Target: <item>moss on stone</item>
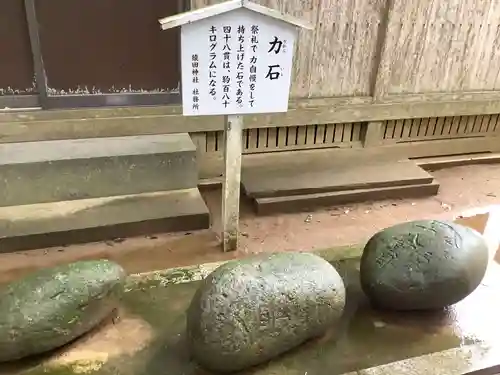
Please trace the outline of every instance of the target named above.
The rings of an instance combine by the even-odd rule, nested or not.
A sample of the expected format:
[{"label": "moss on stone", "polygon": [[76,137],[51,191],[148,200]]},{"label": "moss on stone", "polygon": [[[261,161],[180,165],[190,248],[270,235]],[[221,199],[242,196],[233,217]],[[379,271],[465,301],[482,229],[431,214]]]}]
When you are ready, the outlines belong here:
[{"label": "moss on stone", "polygon": [[[277,374],[308,375],[324,374],[326,368],[329,375],[337,375],[366,368],[455,347],[474,341],[462,336],[462,332],[444,321],[443,315],[438,314],[401,316],[397,314],[381,313],[371,309],[359,286],[359,261],[360,247],[350,247],[329,249],[318,252],[333,264],[343,279],[347,289],[348,299],[340,329],[326,332],[323,337],[306,343],[295,350],[259,367],[246,371],[243,375],[273,375]],[[184,282],[192,277],[195,281],[215,268],[215,264],[192,267],[181,267],[188,271],[167,270],[145,275],[135,275],[129,278],[127,290],[122,300],[122,308],[142,318],[152,326],[155,336],[148,346],[131,356],[113,357],[100,368],[85,373],[89,375],[192,375],[206,374],[190,357],[185,338],[185,312],[200,282]],[[78,366],[50,366],[42,359],[31,359],[17,363],[0,365],[0,375],[82,375]],[[160,276],[150,277],[155,274]]]},{"label": "moss on stone", "polygon": [[125,272],[119,265],[105,260],[97,261],[82,261],[36,272],[5,286],[0,295],[0,361],[10,361],[56,349],[70,342],[96,326],[117,307],[123,291]]}]

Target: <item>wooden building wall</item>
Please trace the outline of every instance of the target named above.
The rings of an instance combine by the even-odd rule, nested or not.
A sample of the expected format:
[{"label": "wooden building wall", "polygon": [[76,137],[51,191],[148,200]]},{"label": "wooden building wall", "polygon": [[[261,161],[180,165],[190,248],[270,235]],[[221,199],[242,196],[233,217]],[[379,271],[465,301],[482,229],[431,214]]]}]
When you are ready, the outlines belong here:
[{"label": "wooden building wall", "polygon": [[[285,11],[308,21],[315,25],[314,31],[301,31],[297,48],[292,93],[293,98],[309,98],[359,96],[374,96],[378,98],[395,95],[493,90],[500,89],[500,1],[454,0],[441,1],[437,0],[257,0],[261,4]],[[224,0],[191,0],[192,8],[198,8],[217,3]]]},{"label": "wooden building wall", "polygon": [[[257,0],[261,4],[285,11],[313,23],[315,27],[313,31],[301,30],[295,56],[295,67],[291,94],[296,106],[285,116],[257,116],[247,120],[247,129],[243,142],[246,153],[318,148],[357,148],[388,145],[400,145],[408,148],[408,156],[419,156],[487,151],[500,150],[494,141],[499,140],[500,130],[497,113],[500,107],[490,102],[500,100],[500,1],[454,0],[443,1],[433,0]],[[195,133],[199,143],[208,153],[221,151],[222,131]],[[223,0],[191,0],[191,6],[197,9]]]},{"label": "wooden building wall", "polygon": [[[245,116],[245,132],[243,142],[246,153],[272,152],[321,148],[332,148],[342,153],[346,150],[376,149],[395,156],[416,157],[484,152],[500,152],[500,2],[496,0],[254,0],[264,5],[279,9],[315,24],[314,31],[301,31],[296,49],[290,108],[287,113]],[[28,114],[0,113],[0,142],[16,142],[33,140],[189,132],[197,144],[203,161],[219,154],[222,148],[223,118],[219,116],[201,117],[183,117],[180,105],[165,106],[88,109],[37,112]],[[188,0],[194,10],[224,0]]]}]

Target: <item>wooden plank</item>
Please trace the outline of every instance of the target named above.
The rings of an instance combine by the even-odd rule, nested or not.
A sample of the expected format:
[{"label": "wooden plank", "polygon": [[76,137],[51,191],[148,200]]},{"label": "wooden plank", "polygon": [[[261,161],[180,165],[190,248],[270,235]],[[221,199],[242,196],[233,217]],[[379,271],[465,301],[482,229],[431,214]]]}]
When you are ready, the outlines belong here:
[{"label": "wooden plank", "polygon": [[338,123],[340,124],[334,124],[333,137],[333,143],[342,143],[343,131],[344,124],[342,123]]},{"label": "wooden plank", "polygon": [[489,128],[489,124],[491,120],[491,116],[483,116],[482,123],[481,122],[480,132],[483,133],[487,133]]},{"label": "wooden plank", "polygon": [[[223,126],[222,118],[218,116],[200,117],[185,117],[180,114],[145,116],[138,115],[137,109],[131,109],[135,116],[92,118],[76,118],[49,120],[51,111],[40,111],[35,117],[24,111],[15,116],[8,115],[7,118],[18,120],[11,122],[0,121],[0,142],[18,142],[63,139],[69,139],[137,135],[213,131],[222,131]],[[307,99],[296,103],[287,113],[278,114],[247,116],[245,120],[245,128],[264,128],[282,126],[291,126],[389,120],[444,116],[460,116],[476,114],[491,115],[500,113],[500,100],[484,101],[432,102],[423,101],[415,102],[358,104],[339,105],[345,101],[333,99],[322,101],[323,105],[312,107],[308,104],[317,102]],[[168,112],[162,107],[149,109],[155,113]],[[19,121],[21,113],[24,117],[24,121]],[[31,118],[44,120],[32,121]],[[83,116],[85,112],[78,112]]]},{"label": "wooden plank", "polygon": [[459,116],[460,120],[459,127],[457,133],[459,135],[466,134],[467,132],[467,130],[468,116]]},{"label": "wooden plank", "polygon": [[314,142],[318,145],[326,143],[325,142],[325,140],[326,128],[324,124],[318,124],[316,127],[316,142]]},{"label": "wooden plank", "polygon": [[430,119],[426,117],[421,119],[419,128],[417,136],[420,137],[426,137],[427,133],[428,133],[429,121]]},{"label": "wooden plank", "polygon": [[257,129],[258,133],[258,149],[260,150],[264,150],[267,148],[268,136],[268,129],[266,128],[260,128],[262,129]]},{"label": "wooden plank", "polygon": [[380,78],[378,98],[393,94],[436,92],[452,92],[486,90],[498,90],[500,86],[499,74],[500,68],[500,54],[497,53],[500,41],[500,2],[478,2],[474,0],[450,0],[444,4],[436,0],[417,1],[407,0],[394,0],[390,11],[384,51],[379,69],[381,78]]},{"label": "wooden plank", "polygon": [[217,151],[222,151],[224,147],[225,137],[224,138],[224,133],[223,131],[220,131],[216,132],[216,145]]},{"label": "wooden plank", "polygon": [[351,142],[352,136],[352,127],[353,127],[352,123],[344,123],[342,127],[342,133],[341,142],[346,143],[347,143]]},{"label": "wooden plank", "polygon": [[458,134],[461,121],[461,117],[455,116],[453,116],[452,119],[452,123],[450,133],[452,137],[457,135]]},{"label": "wooden plank", "polygon": [[447,136],[449,136],[451,132],[452,123],[453,121],[453,117],[446,117],[445,119],[444,117],[443,131],[442,135]]},{"label": "wooden plank", "polygon": [[[436,140],[402,143],[385,143],[377,147],[360,148],[361,146],[354,148],[349,147],[339,148],[328,148],[301,151],[301,156],[306,160],[313,155],[327,160],[334,160],[339,163],[350,163],[353,159],[362,155],[366,155],[372,158],[385,158],[396,160],[403,158],[418,158],[490,152],[500,152],[500,131],[496,137],[484,137]],[[214,178],[222,174],[223,170],[223,165],[222,154],[208,154],[198,161],[200,165],[200,176],[207,178]],[[282,157],[284,159],[288,159],[294,152],[278,152],[256,155],[249,155],[247,159],[244,159],[244,165],[255,159],[268,159],[270,155]]]},{"label": "wooden plank", "polygon": [[305,126],[299,126],[301,127],[297,127],[297,146],[305,145],[306,143],[306,137],[307,127]]},{"label": "wooden plank", "polygon": [[467,116],[466,133],[466,134],[470,134],[473,133],[474,124],[476,119],[476,116]]},{"label": "wooden plank", "polygon": [[312,145],[316,144],[316,131],[317,129],[316,125],[308,125],[306,129],[305,144],[308,145]]},{"label": "wooden plank", "polygon": [[479,133],[482,121],[483,116],[477,115],[479,116],[474,116],[474,120],[472,129],[472,133]]},{"label": "wooden plank", "polygon": [[268,136],[267,149],[277,149],[278,147],[278,142],[277,135],[278,128],[275,127],[273,128],[268,129]]},{"label": "wooden plank", "polygon": [[363,147],[373,147],[377,146],[381,144],[383,138],[383,134],[382,132],[384,123],[380,121],[378,122],[370,122],[366,124],[366,130],[363,139]]},{"label": "wooden plank", "polygon": [[498,127],[498,123],[500,119],[500,118],[499,114],[494,114],[496,115],[492,115],[492,120],[490,123],[490,125],[489,132],[493,133],[497,131],[500,131],[500,127]]},{"label": "wooden plank", "polygon": [[406,119],[404,120],[403,121],[403,127],[401,139],[409,139],[410,137],[410,135],[413,125],[412,119]]},{"label": "wooden plank", "polygon": [[403,119],[398,119],[395,124],[394,135],[394,139],[396,139],[398,140],[402,138],[405,120]]},{"label": "wooden plank", "polygon": [[391,120],[387,121],[386,127],[384,135],[384,139],[392,140],[395,136],[395,126],[396,122],[394,120]]},{"label": "wooden plank", "polygon": [[335,130],[335,124],[327,124],[326,127],[325,143],[327,143],[329,144],[334,142]]},{"label": "wooden plank", "polygon": [[438,117],[436,120],[436,125],[435,123],[434,131],[432,135],[435,137],[440,137],[444,134],[443,133],[445,118],[443,117]]},{"label": "wooden plank", "polygon": [[352,142],[361,141],[362,139],[362,132],[365,124],[363,123],[353,123],[352,126],[353,126],[352,133]]},{"label": "wooden plank", "polygon": [[411,121],[411,127],[409,137],[410,139],[418,137],[419,132],[421,131],[420,126],[421,128],[421,119],[412,119],[407,121]]},{"label": "wooden plank", "polygon": [[248,129],[243,132],[243,140],[244,138],[243,147],[244,149],[248,149],[250,151],[255,150],[259,150],[258,143],[258,130],[260,129]]},{"label": "wooden plank", "polygon": [[[310,96],[317,97],[362,95],[370,95],[374,72],[373,69],[375,65],[380,22],[386,5],[386,0],[374,0],[370,1],[358,0],[321,0],[319,10],[318,19],[316,24],[314,50],[311,60],[310,81]],[[327,84],[327,82],[335,82],[335,84]]]},{"label": "wooden plank", "polygon": [[277,143],[277,148],[282,149],[286,149],[287,143],[287,128],[283,127],[278,127],[280,128],[277,128],[277,139],[278,145]]},{"label": "wooden plank", "polygon": [[190,135],[193,142],[196,146],[197,152],[199,154],[208,152],[207,151],[207,133],[201,132],[197,132],[199,133],[191,133]]},{"label": "wooden plank", "polygon": [[[491,92],[436,93],[392,95],[375,102],[372,97],[366,96],[290,99],[290,110],[299,111],[306,109],[319,111],[335,109],[335,117],[342,117],[341,122],[349,122],[424,117],[481,114],[493,114],[500,113],[500,91],[489,91]],[[67,121],[76,126],[84,127],[87,122],[91,125],[95,125],[94,120],[106,121],[115,119],[117,123],[122,121],[122,128],[126,129],[131,124],[139,120],[144,122],[146,129],[161,123],[162,127],[154,130],[158,132],[191,132],[223,129],[223,116],[195,117],[186,118],[182,116],[182,108],[178,105],[157,106],[109,107],[53,110],[16,110],[0,111],[0,123],[20,123],[25,124],[35,122],[46,124],[54,123],[63,124]],[[347,112],[362,111],[346,118],[345,112],[346,108]],[[425,115],[425,111],[432,111],[432,114]],[[271,121],[266,120],[266,124]]]},{"label": "wooden plank", "polygon": [[214,152],[218,151],[216,146],[217,138],[217,132],[207,132],[206,135],[206,151],[209,152]]},{"label": "wooden plank", "polygon": [[296,144],[297,138],[297,127],[288,127],[287,138],[287,146],[291,146]]}]

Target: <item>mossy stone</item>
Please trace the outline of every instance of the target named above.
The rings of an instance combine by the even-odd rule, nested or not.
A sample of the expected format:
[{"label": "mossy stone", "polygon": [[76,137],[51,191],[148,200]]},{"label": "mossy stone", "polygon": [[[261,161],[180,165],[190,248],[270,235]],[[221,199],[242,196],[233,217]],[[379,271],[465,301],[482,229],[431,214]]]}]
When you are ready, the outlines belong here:
[{"label": "mossy stone", "polygon": [[36,272],[5,286],[0,292],[0,361],[10,361],[45,352],[58,348],[76,339],[96,326],[116,308],[124,289],[126,273],[119,265],[106,260],[82,261]]},{"label": "mossy stone", "polygon": [[365,246],[361,259],[360,268],[361,285],[365,293],[375,306],[386,309],[397,310],[425,310],[440,309],[458,302],[466,297],[476,289],[484,277],[488,263],[488,246],[481,234],[467,227],[451,222],[432,220],[422,220],[399,224],[381,231],[374,235]]},{"label": "mossy stone", "polygon": [[335,324],[341,317],[345,303],[345,288],[341,277],[332,265],[320,257],[309,253],[280,253],[271,255],[255,257],[227,263],[218,268],[202,282],[193,299],[187,313],[187,334],[192,353],[196,361],[209,370],[226,373],[240,370],[269,360],[299,345],[309,339],[321,335],[329,328],[335,329]]}]

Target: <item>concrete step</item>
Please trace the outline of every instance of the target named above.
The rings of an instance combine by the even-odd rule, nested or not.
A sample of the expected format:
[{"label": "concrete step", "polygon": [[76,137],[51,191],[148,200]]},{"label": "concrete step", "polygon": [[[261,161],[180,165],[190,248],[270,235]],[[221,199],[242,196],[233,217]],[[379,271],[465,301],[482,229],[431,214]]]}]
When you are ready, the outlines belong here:
[{"label": "concrete step", "polygon": [[433,177],[421,168],[413,161],[407,159],[401,160],[373,160],[369,158],[358,158],[348,163],[336,163],[335,160],[311,159],[306,163],[297,159],[297,155],[291,158],[289,163],[279,162],[273,163],[270,155],[267,165],[256,164],[244,166],[242,173],[242,183],[244,192],[251,198],[286,197],[293,195],[300,195],[330,192],[349,191],[360,189],[382,188],[387,187],[426,184],[433,182]]},{"label": "concrete step", "polygon": [[446,168],[456,167],[469,165],[488,164],[500,163],[500,153],[475,153],[477,154],[455,155],[423,158],[413,159],[419,166],[427,171],[433,171]]},{"label": "concrete step", "polygon": [[402,186],[397,186],[363,189],[348,190],[332,192],[314,193],[309,194],[274,197],[254,198],[255,206],[258,214],[265,214],[286,213],[308,211],[322,207],[354,203],[365,201],[373,201],[386,199],[415,198],[437,195],[439,189],[439,185],[436,181],[430,183],[418,184]]},{"label": "concrete step", "polygon": [[155,135],[51,141],[0,144],[0,206],[11,206],[101,197],[195,188],[197,184],[196,147],[187,133],[179,134]]},{"label": "concrete step", "polygon": [[129,195],[17,206],[0,208],[0,253],[98,241],[167,232],[204,229],[209,227],[209,213],[206,205],[197,188],[181,190]]}]

